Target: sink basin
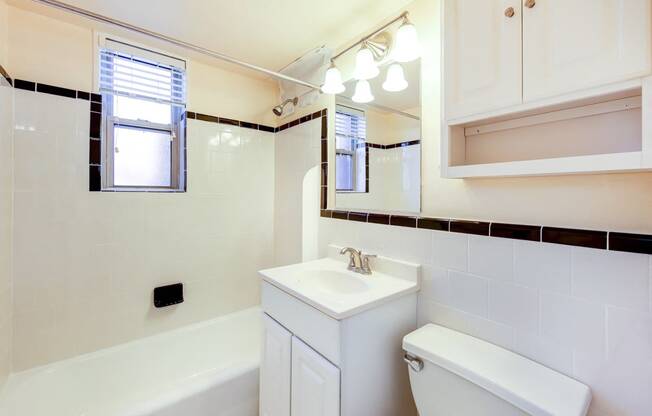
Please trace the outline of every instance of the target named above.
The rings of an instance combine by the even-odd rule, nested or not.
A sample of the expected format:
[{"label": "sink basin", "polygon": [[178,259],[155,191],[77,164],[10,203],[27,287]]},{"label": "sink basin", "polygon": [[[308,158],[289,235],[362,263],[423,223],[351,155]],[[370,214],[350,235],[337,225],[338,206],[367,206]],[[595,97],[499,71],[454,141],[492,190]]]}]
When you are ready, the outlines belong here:
[{"label": "sink basin", "polygon": [[308,270],[300,273],[306,275],[302,280],[308,285],[315,285],[315,288],[331,294],[353,294],[362,292],[368,290],[369,286],[359,278],[343,272],[330,270]]},{"label": "sink basin", "polygon": [[335,319],[341,320],[372,308],[378,305],[419,290],[420,265],[380,256],[371,260],[372,275],[364,275],[347,270],[348,256],[339,255],[340,247],[329,246],[329,256],[322,259],[259,271],[264,282],[268,283],[317,309]]}]

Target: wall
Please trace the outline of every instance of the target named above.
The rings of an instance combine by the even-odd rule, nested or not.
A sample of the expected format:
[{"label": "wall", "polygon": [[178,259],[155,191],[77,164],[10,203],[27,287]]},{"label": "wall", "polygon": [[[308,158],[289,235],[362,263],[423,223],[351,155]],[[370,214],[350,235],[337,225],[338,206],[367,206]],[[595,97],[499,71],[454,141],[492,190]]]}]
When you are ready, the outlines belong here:
[{"label": "wall", "polygon": [[[424,215],[436,217],[474,219],[519,223],[530,223],[569,227],[604,229],[633,232],[652,233],[652,219],[649,214],[652,204],[652,173],[586,175],[528,178],[454,180],[440,178],[440,103],[441,99],[440,40],[440,2],[436,0],[416,0],[406,8],[410,13],[410,18],[417,28],[422,48],[422,112],[423,116],[422,169],[422,211]],[[354,53],[350,53],[337,61],[345,81],[352,72]],[[362,29],[360,35],[352,39],[357,39],[383,22]],[[388,11],[388,19],[399,14]],[[329,45],[341,49],[344,45]],[[552,210],[550,201],[555,201]]]},{"label": "wall", "polygon": [[280,132],[276,134],[274,155],[275,162],[274,221],[275,236],[274,241],[275,265],[284,265],[301,262],[304,256],[303,240],[304,215],[311,215],[316,217],[320,214],[318,202],[312,211],[304,211],[304,186],[311,185],[313,190],[319,189],[319,175],[314,175],[314,180],[307,185],[304,181],[308,172],[315,167],[319,166],[321,157],[321,117],[298,125]]},{"label": "wall", "polygon": [[364,251],[422,264],[422,287],[419,296],[418,325],[432,322],[463,332],[499,345],[588,384],[594,395],[590,416],[637,416],[648,414],[652,404],[652,311],[652,256],[540,243],[321,218],[319,235],[321,255],[325,256],[328,243],[359,248]]},{"label": "wall", "polygon": [[[193,120],[188,124],[188,192],[184,194],[88,193],[88,102],[16,90],[14,238],[14,371],[18,371],[255,305],[259,303],[257,270],[273,265],[274,134]],[[93,91],[93,27],[75,24],[8,6],[8,56],[12,77],[88,91]],[[276,123],[270,111],[276,100],[276,83],[192,58],[189,63],[188,78],[189,110],[270,125]],[[156,285],[184,281],[186,303],[159,311],[151,307],[151,291]]]},{"label": "wall", "polygon": [[[11,128],[13,120],[13,89],[0,74],[0,389],[11,369],[12,317],[12,247],[11,243],[12,227],[12,204],[13,182],[12,155],[12,132]],[[0,66],[7,68],[6,46],[7,42],[7,7],[4,1],[0,1]]]},{"label": "wall", "polygon": [[[94,29],[106,33],[115,33],[112,29],[89,26],[88,21],[82,21],[84,26],[60,20],[15,7],[9,7],[9,44],[8,59],[11,64],[12,77],[86,91],[94,91],[94,46],[97,40],[93,34]],[[276,104],[277,84],[269,79],[255,77],[253,73],[235,72],[236,68],[211,65],[215,61],[207,61],[193,55],[187,56],[188,52],[170,49],[168,45],[154,43],[150,40],[136,38],[136,42],[150,44],[155,48],[163,48],[188,60],[188,110],[268,125],[275,125],[276,120],[271,111]],[[119,36],[129,39],[133,36],[128,33],[115,32]]]},{"label": "wall", "polygon": [[[14,369],[19,370],[90,351],[255,305],[259,303],[257,270],[272,265],[274,171],[273,134],[189,119],[188,132],[188,193],[88,193],[88,144],[89,102],[16,90],[15,172]],[[179,281],[185,283],[185,303],[159,310],[153,308],[151,299],[153,287]]]}]

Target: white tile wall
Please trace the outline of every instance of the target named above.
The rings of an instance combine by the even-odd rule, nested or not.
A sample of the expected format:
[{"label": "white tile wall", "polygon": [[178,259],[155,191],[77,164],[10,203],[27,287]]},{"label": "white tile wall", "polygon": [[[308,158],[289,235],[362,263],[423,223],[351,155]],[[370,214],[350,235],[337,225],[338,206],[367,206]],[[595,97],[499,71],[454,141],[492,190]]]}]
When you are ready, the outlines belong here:
[{"label": "white tile wall", "polygon": [[[92,193],[88,191],[88,102],[16,90],[15,179],[15,311],[14,368],[18,370],[126,341],[258,304],[259,299],[257,270],[273,264],[274,134],[193,120],[188,124],[188,192],[182,194],[146,193]],[[185,304],[158,310],[151,306],[151,290],[156,286],[177,281],[185,283]]]},{"label": "white tile wall", "polygon": [[[274,237],[275,265],[286,265],[302,261],[302,223],[304,186],[310,186],[312,191],[318,184],[308,184],[303,182],[309,170],[319,166],[321,162],[321,117],[298,125],[280,132],[276,134],[274,154],[275,160],[274,187]],[[318,209],[306,211],[319,215]]]},{"label": "white tile wall", "polygon": [[11,370],[12,336],[12,243],[11,239],[12,227],[12,195],[13,189],[12,166],[12,127],[13,89],[7,86],[0,86],[0,387],[4,382]]},{"label": "white tile wall", "polygon": [[652,302],[650,283],[652,279],[652,256],[596,250],[468,235],[353,222],[321,218],[320,223],[320,243],[322,251],[330,243],[352,245],[368,251],[401,258],[408,257],[423,264],[422,287],[419,297],[419,325],[432,322],[475,336],[504,347],[588,384],[593,390],[594,398],[590,416],[647,416],[652,408]]}]

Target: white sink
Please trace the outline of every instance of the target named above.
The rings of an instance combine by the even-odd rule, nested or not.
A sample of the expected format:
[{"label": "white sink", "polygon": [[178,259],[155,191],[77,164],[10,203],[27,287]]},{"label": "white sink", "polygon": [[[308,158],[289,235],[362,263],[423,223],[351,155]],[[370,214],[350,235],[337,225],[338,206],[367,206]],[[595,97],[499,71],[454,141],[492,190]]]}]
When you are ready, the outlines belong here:
[{"label": "white sink", "polygon": [[317,260],[259,271],[263,280],[283,291],[307,303],[333,318],[341,320],[399,297],[419,290],[420,272],[420,265],[380,256],[370,260],[372,275],[364,275],[347,270],[348,256],[339,255],[340,247],[329,246],[329,257]]}]

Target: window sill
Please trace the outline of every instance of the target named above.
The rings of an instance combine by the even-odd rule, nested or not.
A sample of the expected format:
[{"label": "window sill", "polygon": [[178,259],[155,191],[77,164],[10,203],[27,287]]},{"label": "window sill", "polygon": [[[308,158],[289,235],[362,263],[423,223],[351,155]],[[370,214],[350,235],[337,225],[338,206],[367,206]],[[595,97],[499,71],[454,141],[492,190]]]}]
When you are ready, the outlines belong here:
[{"label": "window sill", "polygon": [[117,192],[138,193],[184,193],[187,191],[183,189],[161,188],[132,188],[117,187],[113,188],[103,188],[100,192]]}]

